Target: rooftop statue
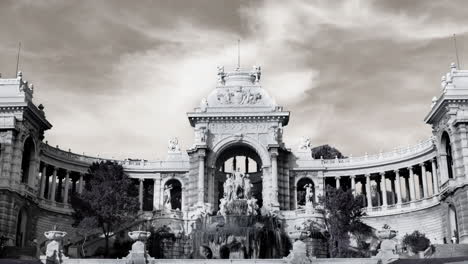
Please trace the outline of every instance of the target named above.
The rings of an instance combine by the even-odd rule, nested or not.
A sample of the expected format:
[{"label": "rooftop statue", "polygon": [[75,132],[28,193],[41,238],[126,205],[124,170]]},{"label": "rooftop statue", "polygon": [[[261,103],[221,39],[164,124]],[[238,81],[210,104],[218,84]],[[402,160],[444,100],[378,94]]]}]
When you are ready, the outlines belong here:
[{"label": "rooftop statue", "polygon": [[173,137],[175,138],[171,138],[168,143],[168,148],[169,152],[180,152],[180,149],[178,139],[177,137]]}]

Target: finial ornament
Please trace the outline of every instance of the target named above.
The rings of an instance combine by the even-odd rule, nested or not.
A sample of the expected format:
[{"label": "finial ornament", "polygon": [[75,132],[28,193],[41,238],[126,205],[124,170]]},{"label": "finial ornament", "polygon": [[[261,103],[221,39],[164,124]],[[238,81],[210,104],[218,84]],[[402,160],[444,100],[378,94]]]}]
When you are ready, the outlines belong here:
[{"label": "finial ornament", "polygon": [[432,99],[431,109],[432,108],[433,108],[437,102],[437,98],[435,95]]},{"label": "finial ornament", "polygon": [[20,71],[17,72],[17,77],[18,79],[22,79],[23,73]]},{"label": "finial ornament", "polygon": [[217,66],[218,74],[217,72],[218,78],[218,84],[223,85],[224,85],[225,81],[224,79],[226,75],[224,71],[224,66]]},{"label": "finial ornament", "polygon": [[255,81],[253,82],[258,83],[260,81],[261,73],[261,67],[259,66],[253,66],[253,71],[251,72],[252,76],[253,76],[255,77]]},{"label": "finial ornament", "polygon": [[456,63],[452,62],[450,67],[453,69],[457,69],[457,67]]}]

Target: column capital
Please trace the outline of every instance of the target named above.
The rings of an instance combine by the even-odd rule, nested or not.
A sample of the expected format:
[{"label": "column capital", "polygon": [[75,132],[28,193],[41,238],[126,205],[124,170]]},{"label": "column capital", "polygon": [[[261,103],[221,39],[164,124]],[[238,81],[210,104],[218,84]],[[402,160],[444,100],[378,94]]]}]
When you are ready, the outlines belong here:
[{"label": "column capital", "polygon": [[423,166],[425,165],[425,162],[420,162],[418,165],[422,167]]},{"label": "column capital", "polygon": [[383,177],[385,177],[385,172],[379,172],[379,175]]},{"label": "column capital", "polygon": [[370,178],[371,174],[369,173],[368,173],[364,175],[366,178]]},{"label": "column capital", "polygon": [[337,180],[341,179],[341,176],[335,176],[333,177]]},{"label": "column capital", "polygon": [[69,176],[71,172],[70,170],[66,169],[65,168],[65,172],[67,176]]},{"label": "column capital", "polygon": [[406,168],[410,171],[413,171],[413,166],[409,166]]},{"label": "column capital", "polygon": [[356,175],[351,175],[349,176],[351,179],[355,179],[356,177]]},{"label": "column capital", "polygon": [[53,167],[53,173],[58,173],[56,172],[60,169],[59,168],[55,166],[51,166]]},{"label": "column capital", "polygon": [[142,182],[146,179],[144,178],[139,178],[139,181]]},{"label": "column capital", "polygon": [[393,172],[399,175],[399,170],[401,169],[397,169],[393,170]]}]

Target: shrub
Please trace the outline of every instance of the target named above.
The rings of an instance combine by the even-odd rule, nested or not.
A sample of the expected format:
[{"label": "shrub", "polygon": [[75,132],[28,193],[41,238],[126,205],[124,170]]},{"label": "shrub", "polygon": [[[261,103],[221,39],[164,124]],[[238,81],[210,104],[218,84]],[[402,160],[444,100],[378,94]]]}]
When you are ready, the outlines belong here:
[{"label": "shrub", "polygon": [[421,233],[417,230],[412,233],[408,235],[408,234],[405,235],[403,239],[403,245],[410,247],[411,250],[415,253],[426,250],[430,245],[430,240],[422,233]]}]

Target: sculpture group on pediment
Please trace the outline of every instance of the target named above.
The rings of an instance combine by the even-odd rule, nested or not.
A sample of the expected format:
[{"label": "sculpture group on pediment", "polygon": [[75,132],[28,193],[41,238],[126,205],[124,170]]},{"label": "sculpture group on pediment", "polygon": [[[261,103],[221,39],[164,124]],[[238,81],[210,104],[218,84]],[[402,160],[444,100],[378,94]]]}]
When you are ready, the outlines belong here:
[{"label": "sculpture group on pediment", "polygon": [[253,72],[252,70],[251,75],[255,77],[255,81],[257,84],[260,80],[261,74],[261,67],[259,66],[253,66]]},{"label": "sculpture group on pediment", "polygon": [[255,104],[260,101],[262,97],[261,93],[257,92],[252,92],[248,89],[241,87],[236,87],[238,88],[232,90],[228,89],[224,91],[218,91],[217,96],[217,100],[222,104],[237,104],[241,105],[250,104]]}]

